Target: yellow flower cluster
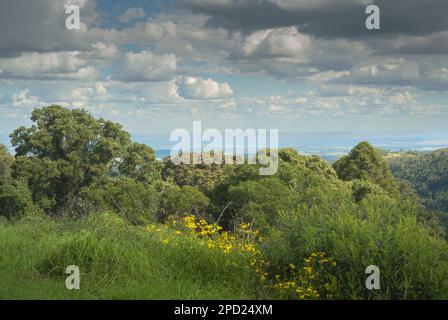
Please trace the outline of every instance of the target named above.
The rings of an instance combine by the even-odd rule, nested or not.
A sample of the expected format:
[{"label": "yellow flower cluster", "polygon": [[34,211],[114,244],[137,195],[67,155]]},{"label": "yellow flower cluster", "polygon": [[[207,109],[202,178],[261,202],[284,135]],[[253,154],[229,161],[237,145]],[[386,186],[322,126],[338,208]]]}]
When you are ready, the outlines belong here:
[{"label": "yellow flower cluster", "polygon": [[[170,226],[176,229],[176,234],[189,234],[199,239],[201,245],[205,245],[209,249],[218,249],[227,254],[233,252],[248,253],[252,255],[257,255],[259,251],[257,247],[256,241],[259,237],[258,232],[251,230],[251,224],[242,224],[238,226],[236,232],[232,233],[224,230],[221,226],[209,223],[204,219],[199,219],[193,215],[188,215],[180,220],[178,219],[172,219],[169,223]],[[156,231],[155,227],[148,227],[148,231]]]},{"label": "yellow flower cluster", "polygon": [[189,229],[190,233],[195,235],[199,237],[209,237],[220,232],[222,229],[222,227],[215,225],[209,224],[206,220],[202,219],[198,221],[197,221],[195,216],[194,215],[185,216],[183,220],[186,228]]},{"label": "yellow flower cluster", "polygon": [[273,288],[279,291],[281,295],[301,300],[315,300],[323,298],[331,298],[331,290],[332,286],[329,279],[331,272],[330,268],[336,267],[336,262],[332,259],[326,256],[326,254],[322,252],[313,252],[309,257],[304,259],[304,264],[300,269],[294,264],[289,265],[288,280],[282,280],[280,275],[276,275]]},{"label": "yellow flower cluster", "polygon": [[264,260],[259,248],[259,243],[263,240],[258,231],[252,229],[252,225],[248,223],[239,224],[233,232],[225,231],[218,225],[209,223],[204,219],[200,219],[193,215],[189,215],[182,218],[174,218],[164,225],[149,225],[146,230],[153,233],[159,233],[160,241],[165,245],[175,245],[174,234],[196,238],[199,244],[210,250],[219,250],[226,254],[244,254],[251,266],[257,274],[261,283],[268,289],[277,290],[282,297],[304,300],[329,299],[333,288],[330,268],[336,267],[335,261],[322,252],[312,252],[299,266],[291,263],[281,275],[271,276],[269,270],[273,269],[269,261]]},{"label": "yellow flower cluster", "polygon": [[183,220],[184,220],[185,226],[186,227],[192,231],[190,232],[195,232],[195,231],[198,227],[197,223],[196,225],[196,220],[195,216],[191,215],[190,216],[186,216]]}]

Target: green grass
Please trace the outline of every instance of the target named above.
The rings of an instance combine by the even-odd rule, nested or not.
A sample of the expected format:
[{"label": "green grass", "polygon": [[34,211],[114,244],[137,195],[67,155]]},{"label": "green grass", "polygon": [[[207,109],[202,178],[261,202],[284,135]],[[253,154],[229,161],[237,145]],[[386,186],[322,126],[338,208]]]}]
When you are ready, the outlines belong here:
[{"label": "green grass", "polygon": [[[112,214],[103,214],[77,221],[54,221],[37,217],[27,217],[23,221],[13,224],[6,222],[0,223],[0,299],[253,299],[266,298],[265,294],[257,280],[257,276],[245,257],[209,249],[194,238],[180,235],[168,230],[152,233],[140,228],[127,226]],[[79,266],[81,271],[81,290],[70,291],[65,288],[65,267],[73,264]],[[164,239],[169,239],[169,244],[163,243]]]}]

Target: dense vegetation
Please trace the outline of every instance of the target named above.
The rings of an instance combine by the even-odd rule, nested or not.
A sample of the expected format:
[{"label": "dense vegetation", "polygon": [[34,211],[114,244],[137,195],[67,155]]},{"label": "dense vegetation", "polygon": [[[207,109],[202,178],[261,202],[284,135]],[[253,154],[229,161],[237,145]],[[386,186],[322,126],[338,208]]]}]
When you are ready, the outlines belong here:
[{"label": "dense vegetation", "polygon": [[445,227],[448,227],[448,149],[443,149],[428,153],[415,153],[411,152],[401,154],[397,157],[391,157],[389,161],[392,172],[397,178],[409,182],[421,198],[425,206],[429,209],[436,211],[443,223]]},{"label": "dense vegetation", "polygon": [[[96,120],[83,110],[67,110],[57,105],[33,111],[31,128],[19,128],[10,136],[16,153],[13,159],[4,148],[0,148],[0,215],[4,217],[0,225],[0,298],[203,298],[358,299],[448,299],[448,248],[437,220],[432,219],[413,193],[394,178],[380,153],[365,141],[348,155],[332,166],[320,158],[304,156],[292,149],[279,149],[279,172],[273,176],[261,176],[256,165],[176,165],[168,158],[159,163],[150,147],[134,143],[120,125],[102,119]],[[73,263],[82,269],[82,290],[73,292],[64,288],[64,269]],[[381,289],[370,291],[365,286],[365,268],[375,264],[381,269]]]},{"label": "dense vegetation", "polygon": [[397,197],[399,194],[398,184],[390,171],[387,163],[382,157],[379,151],[375,149],[367,142],[362,142],[352,149],[349,155],[343,157],[334,164],[334,166],[338,174],[339,178],[345,181],[355,180],[361,180],[370,181],[380,187],[392,197]]}]

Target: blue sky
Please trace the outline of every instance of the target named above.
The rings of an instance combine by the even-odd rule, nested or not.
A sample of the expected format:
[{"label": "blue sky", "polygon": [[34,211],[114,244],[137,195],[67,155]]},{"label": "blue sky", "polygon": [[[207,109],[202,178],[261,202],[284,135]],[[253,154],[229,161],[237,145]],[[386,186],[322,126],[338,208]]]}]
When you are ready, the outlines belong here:
[{"label": "blue sky", "polygon": [[[382,0],[257,0],[183,0],[161,1],[140,0],[124,1],[94,0],[3,0],[0,5],[0,133],[7,133],[20,126],[30,124],[29,117],[33,108],[56,103],[71,108],[85,108],[96,117],[103,117],[121,123],[134,134],[167,134],[177,128],[190,128],[193,120],[201,120],[204,127],[225,128],[274,128],[284,132],[415,132],[446,133],[448,114],[448,21],[442,12],[448,12],[448,2],[439,0],[397,0],[393,2]],[[81,10],[81,30],[65,29],[65,4],[77,4]],[[375,4],[381,9],[381,30],[369,31],[365,28],[365,6]]]}]

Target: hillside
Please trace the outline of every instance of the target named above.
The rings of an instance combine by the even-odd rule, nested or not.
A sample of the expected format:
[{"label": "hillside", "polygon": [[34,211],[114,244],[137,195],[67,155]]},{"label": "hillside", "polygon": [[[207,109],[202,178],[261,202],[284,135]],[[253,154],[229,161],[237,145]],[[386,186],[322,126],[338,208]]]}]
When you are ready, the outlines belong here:
[{"label": "hillside", "polygon": [[[16,157],[10,156],[5,148],[0,148],[0,157],[4,160],[0,169],[0,298],[66,299],[70,298],[119,299],[266,299],[442,299],[448,297],[448,248],[437,221],[427,220],[429,212],[416,202],[404,197],[381,153],[366,142],[362,142],[333,166],[317,156],[305,156],[290,148],[278,150],[278,172],[271,176],[259,175],[260,164],[248,165],[216,164],[176,165],[168,158],[158,162],[151,147],[132,142],[129,134],[119,124],[93,117],[84,110],[70,110],[56,105],[34,110],[32,120],[39,125],[18,128],[11,135]],[[77,265],[81,272],[82,290],[72,292],[64,288],[66,267]],[[370,290],[365,286],[366,268],[373,265],[381,269],[381,290]]]},{"label": "hillside", "polygon": [[388,160],[393,174],[398,178],[404,180],[409,181],[421,197],[428,208],[444,211],[448,211],[448,149],[442,149],[429,153],[417,154],[413,153],[409,154],[403,154]]}]

